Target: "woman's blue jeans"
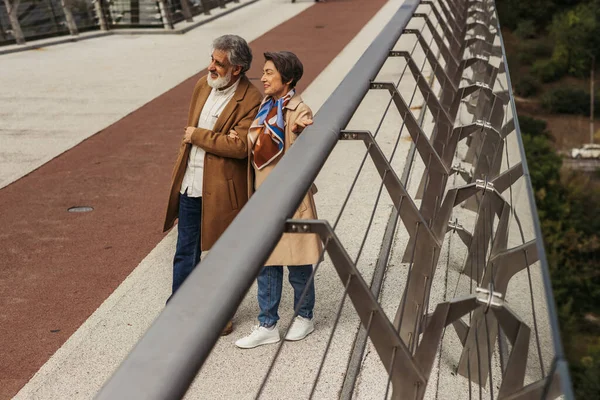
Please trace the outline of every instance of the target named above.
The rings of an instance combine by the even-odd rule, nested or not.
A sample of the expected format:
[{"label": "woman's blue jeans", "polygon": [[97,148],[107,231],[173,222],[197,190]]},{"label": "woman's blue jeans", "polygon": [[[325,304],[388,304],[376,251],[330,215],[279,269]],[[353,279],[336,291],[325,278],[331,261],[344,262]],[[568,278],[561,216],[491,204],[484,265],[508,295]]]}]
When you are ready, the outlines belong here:
[{"label": "woman's blue jeans", "polygon": [[[283,276],[283,266],[264,266],[257,277],[258,287],[258,300],[260,311],[258,318],[260,326],[270,327],[276,324],[279,319],[278,310],[282,294]],[[299,301],[303,291],[307,284],[313,270],[313,265],[304,265],[300,266],[288,266],[289,281],[293,288],[294,292],[294,309],[298,308]],[[312,320],[315,301],[315,294],[314,279],[307,288],[307,292],[299,309],[298,315]]]}]

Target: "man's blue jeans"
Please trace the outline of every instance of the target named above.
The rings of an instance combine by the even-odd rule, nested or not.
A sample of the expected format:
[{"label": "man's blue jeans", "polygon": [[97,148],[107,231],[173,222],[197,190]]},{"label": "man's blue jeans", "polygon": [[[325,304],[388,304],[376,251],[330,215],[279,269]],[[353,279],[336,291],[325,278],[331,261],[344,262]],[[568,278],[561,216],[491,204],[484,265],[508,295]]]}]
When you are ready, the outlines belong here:
[{"label": "man's blue jeans", "polygon": [[[263,267],[257,278],[258,286],[258,300],[260,311],[258,318],[260,325],[266,327],[270,327],[276,324],[279,319],[278,310],[282,294],[283,274],[283,266],[267,266]],[[289,275],[289,279],[294,291],[294,311],[298,306],[299,300],[313,270],[312,265],[304,265],[302,266],[292,266],[288,267]],[[306,295],[299,310],[298,315],[312,320],[315,301],[315,288],[313,279],[308,287]]]},{"label": "man's blue jeans", "polygon": [[200,248],[201,226],[202,198],[188,197],[186,192],[180,196],[178,220],[178,235],[176,249],[173,264],[173,274],[172,295],[174,294],[200,261],[201,252]]}]

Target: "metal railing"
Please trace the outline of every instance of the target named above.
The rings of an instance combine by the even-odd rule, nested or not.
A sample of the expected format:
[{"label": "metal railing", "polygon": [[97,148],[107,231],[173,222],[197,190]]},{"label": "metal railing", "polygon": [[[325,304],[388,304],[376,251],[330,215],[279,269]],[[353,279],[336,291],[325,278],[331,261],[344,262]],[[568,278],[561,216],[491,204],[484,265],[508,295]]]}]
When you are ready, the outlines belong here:
[{"label": "metal railing", "polygon": [[[17,30],[21,32],[23,40],[33,40],[56,36],[67,35],[71,34],[76,35],[80,32],[99,29],[92,3],[86,0],[73,0],[69,1],[53,0],[37,1],[33,0],[7,1],[11,6],[10,11],[15,12],[16,20],[11,21],[9,14],[9,9],[6,2],[0,2],[0,45],[16,43]],[[12,8],[16,3],[16,8]]]},{"label": "metal railing", "polygon": [[[342,398],[352,398],[368,340],[387,371],[381,387],[381,398],[422,399],[434,380],[433,369],[438,369],[436,388],[442,393],[449,387],[462,398],[535,399],[574,398],[562,349],[540,229],[517,118],[494,0],[406,0],[316,115],[313,126],[308,127],[175,296],[99,394],[98,399],[127,398],[160,399],[182,397],[207,358],[226,323],[231,319],[283,232],[319,235],[344,290],[309,398],[313,397],[346,301],[349,297],[361,322],[340,393]],[[336,230],[340,217],[332,225],[326,220],[289,220],[337,144],[360,140],[367,149],[340,211],[341,216],[369,158],[380,176],[374,207],[356,256],[352,258]],[[360,262],[377,208],[387,191],[393,209],[370,285]],[[388,94],[387,106],[374,131],[347,128],[350,123],[361,126],[360,106],[371,93]],[[402,274],[402,294],[397,296],[395,310],[389,315],[379,302],[381,287],[386,274]],[[389,150],[380,136],[385,117],[396,111],[403,122]],[[402,175],[396,167],[402,137],[412,143]],[[392,61],[403,63],[404,69],[396,83],[383,80]],[[255,397],[260,397],[281,352],[282,341]],[[389,260],[393,246],[403,252],[401,268],[393,270]],[[411,184],[408,176],[423,177]],[[314,267],[313,279],[322,262]],[[438,377],[447,374],[444,384]],[[408,240],[398,240],[402,233]]]},{"label": "metal railing", "polygon": [[64,35],[76,36],[82,32],[93,30],[105,30],[128,28],[163,28],[169,30],[173,29],[175,24],[183,21],[194,22],[194,17],[201,15],[210,15],[212,9],[225,8],[227,3],[239,3],[239,0],[79,0],[6,0],[0,3],[0,45],[19,43],[23,45],[26,41]]},{"label": "metal railing", "polygon": [[174,24],[184,21],[190,22],[194,22],[193,17],[201,15],[210,15],[210,11],[219,8],[225,9],[227,3],[239,3],[239,0],[170,0],[148,1],[140,0],[134,1],[114,0],[109,2],[107,18],[109,27],[114,29],[119,28],[134,28],[138,27],[155,28],[163,28],[172,29]]}]

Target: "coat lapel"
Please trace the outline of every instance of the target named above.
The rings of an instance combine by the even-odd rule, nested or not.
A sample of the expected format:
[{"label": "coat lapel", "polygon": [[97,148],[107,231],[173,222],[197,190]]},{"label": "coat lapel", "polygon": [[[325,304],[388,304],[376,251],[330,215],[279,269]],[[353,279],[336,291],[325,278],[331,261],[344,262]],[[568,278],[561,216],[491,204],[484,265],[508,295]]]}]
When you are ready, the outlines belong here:
[{"label": "coat lapel", "polygon": [[249,81],[245,75],[240,78],[240,81],[233,97],[228,103],[221,113],[214,126],[213,131],[216,132],[220,132],[226,124],[228,120],[233,114],[235,110],[238,106],[238,103],[242,101],[245,95],[249,85]]},{"label": "coat lapel", "polygon": [[191,115],[191,120],[187,122],[189,126],[197,127],[200,115],[200,114],[211,92],[212,89],[206,82],[199,91],[198,95],[195,102],[193,111]]}]

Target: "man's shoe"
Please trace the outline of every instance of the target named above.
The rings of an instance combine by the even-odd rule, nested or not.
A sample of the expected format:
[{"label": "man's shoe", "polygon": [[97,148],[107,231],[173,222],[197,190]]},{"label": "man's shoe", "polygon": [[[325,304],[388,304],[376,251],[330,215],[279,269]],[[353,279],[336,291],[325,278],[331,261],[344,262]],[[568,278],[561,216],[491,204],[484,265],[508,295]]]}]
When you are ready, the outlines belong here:
[{"label": "man's shoe", "polygon": [[233,325],[232,321],[229,321],[223,330],[221,334],[221,336],[226,336],[230,334],[233,330]]},{"label": "man's shoe", "polygon": [[297,316],[294,320],[286,335],[285,340],[292,341],[296,341],[304,339],[308,335],[314,331],[314,324],[312,319],[308,319],[301,316]]},{"label": "man's shoe", "polygon": [[280,341],[280,335],[277,326],[275,326],[268,328],[261,326],[255,326],[251,334],[235,342],[236,346],[243,349],[247,349],[254,348],[261,345],[276,343]]}]

